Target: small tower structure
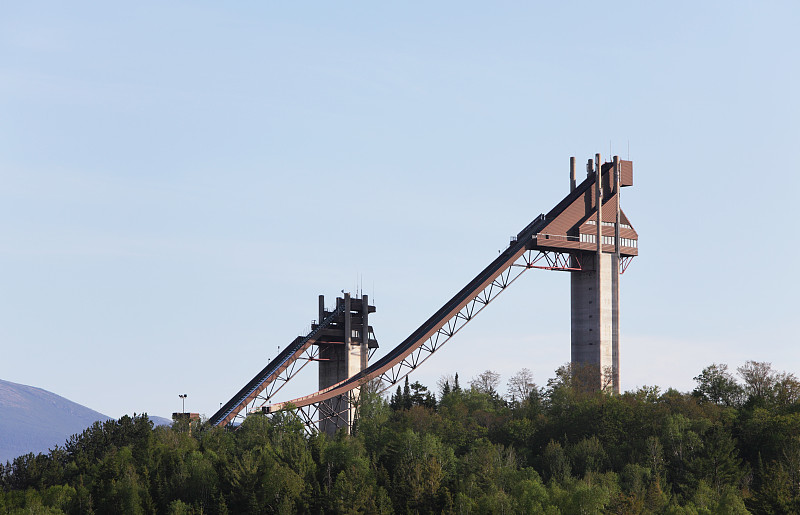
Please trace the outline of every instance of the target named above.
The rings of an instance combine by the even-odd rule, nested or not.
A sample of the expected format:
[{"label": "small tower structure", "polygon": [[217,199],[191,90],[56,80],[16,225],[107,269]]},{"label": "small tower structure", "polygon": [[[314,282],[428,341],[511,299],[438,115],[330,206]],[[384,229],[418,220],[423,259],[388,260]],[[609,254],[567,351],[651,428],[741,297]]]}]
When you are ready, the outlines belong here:
[{"label": "small tower structure", "polygon": [[620,337],[619,320],[620,276],[630,259],[638,255],[638,234],[620,206],[620,189],[633,185],[633,162],[621,160],[616,155],[611,162],[602,163],[600,154],[596,154],[595,159],[588,161],[585,180],[576,185],[574,157],[570,158],[570,193],[545,218],[547,225],[535,235],[534,249],[569,253],[571,257],[571,362],[573,366],[580,367],[588,365],[600,373],[593,376],[591,387],[620,393]]},{"label": "small tower structure", "polygon": [[[342,307],[342,311],[331,325],[321,331],[314,343],[319,346],[319,389],[321,390],[349,378],[367,368],[370,350],[379,347],[374,335],[373,329],[369,324],[369,314],[376,311],[375,306],[369,305],[368,296],[364,295],[360,298],[352,298],[349,293],[344,293],[343,297],[336,298],[336,308]],[[356,388],[347,394],[343,394],[321,403],[319,407],[319,429],[331,435],[344,426],[349,431],[356,417],[356,405],[361,388]],[[319,295],[319,321],[325,320],[331,313],[325,309],[324,296]],[[313,324],[311,330],[317,329],[317,324]]]}]

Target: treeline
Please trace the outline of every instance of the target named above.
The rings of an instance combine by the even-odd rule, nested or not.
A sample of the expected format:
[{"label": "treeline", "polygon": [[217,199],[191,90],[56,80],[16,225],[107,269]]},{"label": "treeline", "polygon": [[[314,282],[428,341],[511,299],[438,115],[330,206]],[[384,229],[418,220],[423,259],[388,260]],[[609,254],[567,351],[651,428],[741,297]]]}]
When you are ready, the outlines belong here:
[{"label": "treeline", "polygon": [[308,433],[292,413],[250,416],[236,432],[199,425],[154,428],[145,414],[96,424],[46,455],[24,455],[3,467],[0,477],[0,513],[204,513],[544,513],[549,514],[608,513],[635,514],[800,513],[800,383],[793,375],[774,371],[768,363],[748,362],[734,374],[724,365],[710,365],[696,377],[697,387],[690,393],[647,387],[613,396],[586,388],[587,371],[563,367],[542,388],[535,384],[526,369],[508,380],[505,395],[498,392],[500,377],[489,370],[462,387],[457,376],[441,378],[436,396],[425,385],[404,383],[388,400],[375,393],[375,385],[362,388],[361,416],[352,436],[341,432],[334,437]]}]

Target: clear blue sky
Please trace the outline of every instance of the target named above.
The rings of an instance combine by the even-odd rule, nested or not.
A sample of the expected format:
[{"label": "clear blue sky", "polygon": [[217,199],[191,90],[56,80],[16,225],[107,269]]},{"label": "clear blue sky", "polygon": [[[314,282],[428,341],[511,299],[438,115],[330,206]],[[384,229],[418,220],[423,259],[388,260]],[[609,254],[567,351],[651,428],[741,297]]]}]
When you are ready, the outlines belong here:
[{"label": "clear blue sky", "polygon": [[[623,208],[640,234],[640,255],[629,268],[622,282],[622,388],[656,384],[688,390],[703,367],[713,362],[771,361],[776,368],[800,375],[796,316],[800,283],[793,264],[800,248],[793,226],[800,171],[800,34],[797,2],[631,2],[627,3],[441,2],[306,3],[274,2],[141,2],[9,2],[0,23],[0,378],[50,390],[111,416],[144,411],[164,417],[181,408],[179,393],[189,393],[185,408],[210,415],[316,317],[316,297],[362,286],[378,306],[372,321],[384,351],[394,346],[486,265],[529,220],[550,208],[568,192],[568,159],[614,154],[635,161],[635,187],[624,191]],[[527,366],[541,385],[569,358],[569,277],[562,273],[531,271],[412,377],[432,386],[442,374],[458,372],[464,381],[490,367],[506,377]],[[313,372],[286,395],[308,393],[315,383]]]}]

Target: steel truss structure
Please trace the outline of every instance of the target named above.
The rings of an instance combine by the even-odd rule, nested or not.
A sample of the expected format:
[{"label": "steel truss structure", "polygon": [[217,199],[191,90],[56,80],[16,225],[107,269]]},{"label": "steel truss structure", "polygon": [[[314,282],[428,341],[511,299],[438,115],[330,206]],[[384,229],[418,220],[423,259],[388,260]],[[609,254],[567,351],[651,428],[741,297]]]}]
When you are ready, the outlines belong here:
[{"label": "steel truss structure", "polygon": [[[318,357],[319,353],[319,346],[311,344],[307,346],[300,352],[294,354],[288,364],[287,368],[280,373],[269,378],[263,383],[264,389],[255,395],[246,407],[248,413],[256,411],[260,411],[260,407],[266,403],[277,393],[298,373],[311,361],[319,361]],[[237,414],[234,420],[238,420],[244,418],[242,409]]]},{"label": "steel truss structure", "polygon": [[564,252],[528,250],[516,261],[510,265],[495,279],[486,287],[471,299],[464,307],[448,320],[424,343],[411,353],[398,364],[377,377],[385,386],[378,392],[382,393],[393,387],[424,362],[446,343],[527,270],[535,268],[549,270],[576,271],[581,269],[569,266],[571,256],[577,261],[576,255]]},{"label": "steel truss structure", "polygon": [[355,421],[357,419],[359,410],[359,400],[357,394],[355,396],[356,388],[342,395],[329,400],[294,409],[294,413],[301,419],[307,432],[311,433],[319,430],[319,426],[323,423],[327,422],[339,427],[350,427],[351,423],[351,416]]},{"label": "steel truss structure", "polygon": [[620,258],[619,265],[619,274],[622,275],[627,269],[629,265],[632,261],[633,260],[633,256],[623,256]]},{"label": "steel truss structure", "polygon": [[[444,345],[527,270],[534,269],[573,272],[582,271],[578,252],[551,250],[528,249],[517,260],[507,266],[487,286],[471,297],[463,307],[443,323],[434,333],[391,368],[371,378],[364,377],[348,391],[336,397],[302,406],[287,405],[280,409],[294,412],[309,432],[318,430],[320,425],[327,422],[340,426],[349,426],[351,418],[357,419],[359,400],[355,394],[360,386],[371,380],[378,380],[382,386],[376,392],[383,393],[394,387]],[[319,328],[302,340],[307,343],[290,356],[285,366],[279,373],[271,375],[260,384],[257,393],[241,406],[232,421],[241,422],[248,413],[269,413],[267,403],[311,361],[319,361],[319,346],[314,345],[313,335],[318,332]],[[620,274],[624,273],[633,257],[623,257],[619,262]],[[341,308],[337,308],[319,327],[325,326],[338,315]],[[377,349],[370,349],[370,360]]]},{"label": "steel truss structure", "polygon": [[[311,361],[318,359],[319,347],[313,344],[320,333],[331,324],[344,309],[344,305],[340,305],[332,312],[314,329],[304,337],[298,337],[232,399],[208,420],[213,425],[227,425],[244,419],[242,412],[258,411],[256,405],[262,406],[271,398]],[[303,363],[298,366],[298,359]]]},{"label": "steel truss structure", "polygon": [[[304,351],[302,355],[298,355],[287,371],[265,383],[265,389],[253,399],[246,411],[247,414],[262,413],[268,412],[265,407],[271,398],[311,361],[324,361],[318,357],[320,351],[318,345],[312,345]],[[311,424],[310,419],[318,414],[324,414],[323,419],[337,419],[346,420],[347,404],[333,403],[331,400],[301,408],[295,408],[298,414],[306,426],[317,424],[318,420]],[[233,420],[240,422],[246,417],[242,408]],[[350,402],[352,406],[357,406],[359,400],[350,394]],[[369,350],[369,358],[370,360],[378,349],[374,348]],[[297,361],[305,361],[297,368]]]},{"label": "steel truss structure", "polygon": [[[367,376],[359,380],[351,390],[330,399],[302,406],[286,405],[282,409],[292,409],[304,423],[308,431],[315,431],[324,423],[332,423],[340,427],[350,425],[350,417],[355,420],[358,415],[358,398],[354,393],[358,387],[372,380],[379,380],[381,385],[376,392],[383,393],[395,386],[445,344],[525,272],[531,269],[538,269],[558,271],[582,271],[577,253],[561,251],[528,249],[519,258],[505,267],[489,284],[468,300],[464,306],[448,319],[442,322],[436,331],[395,365],[384,372],[371,377]],[[267,408],[262,407],[259,411],[268,412]],[[346,396],[347,402],[342,401]]]},{"label": "steel truss structure", "polygon": [[[265,387],[263,391],[256,395],[250,403],[247,409],[247,413],[262,412],[262,409],[283,387],[311,361],[326,361],[323,359],[318,358],[320,351],[320,346],[312,344],[300,353],[295,354],[294,358],[285,371],[278,375],[270,378],[264,383]],[[372,358],[377,349],[374,348],[369,350],[369,358]],[[234,420],[243,419],[242,410],[241,410]],[[302,362],[302,364],[298,366],[298,362]]]},{"label": "steel truss structure", "polygon": [[[588,272],[596,269],[590,253],[615,253],[617,273],[622,275],[638,252],[636,242],[638,235],[619,208],[619,187],[632,185],[632,162],[617,160],[601,165],[599,153],[587,164],[587,178],[578,185],[575,179],[575,159],[570,160],[570,193],[546,214],[540,214],[512,239],[508,247],[408,337],[368,366],[349,377],[317,391],[290,401],[268,404],[281,389],[311,361],[322,361],[315,337],[324,338],[317,332],[333,321],[341,306],[306,337],[299,337],[210,419],[211,424],[226,425],[241,418],[244,410],[267,413],[290,410],[309,428],[323,429],[329,432],[333,429],[351,425],[357,418],[359,395],[363,387],[381,393],[395,386],[445,344],[526,271],[533,268],[547,270],[574,272]],[[601,217],[602,205],[610,202],[609,207],[617,209],[615,219]],[[611,185],[610,195],[604,195],[600,186],[605,173]],[[590,217],[595,217],[594,228],[588,227]],[[584,240],[585,235],[596,238],[592,241]],[[627,240],[621,252],[620,240]],[[584,269],[580,261],[589,259]],[[380,381],[379,387],[371,381]]]}]

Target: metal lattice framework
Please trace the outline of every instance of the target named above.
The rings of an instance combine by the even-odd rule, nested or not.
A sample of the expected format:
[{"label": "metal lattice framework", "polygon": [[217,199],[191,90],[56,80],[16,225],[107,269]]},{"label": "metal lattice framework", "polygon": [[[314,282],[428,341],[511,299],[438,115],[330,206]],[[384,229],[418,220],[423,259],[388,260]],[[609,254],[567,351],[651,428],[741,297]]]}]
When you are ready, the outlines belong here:
[{"label": "metal lattice framework", "polygon": [[[428,337],[409,348],[395,364],[382,370],[365,370],[359,375],[332,386],[325,390],[341,390],[311,402],[290,402],[267,406],[268,402],[311,361],[319,361],[320,346],[314,344],[314,335],[338,315],[342,308],[337,308],[318,328],[303,339],[304,345],[288,358],[281,372],[273,374],[259,386],[258,392],[247,403],[249,413],[291,409],[309,431],[316,430],[323,421],[331,422],[338,426],[349,425],[350,421],[358,416],[358,389],[370,381],[379,381],[378,393],[383,393],[395,386],[436,352],[524,273],[531,269],[574,272],[582,270],[578,253],[555,250],[524,249],[516,259],[507,264],[483,288],[473,292],[464,304],[448,318],[442,320]],[[627,256],[620,261],[620,273],[624,272],[632,258]],[[244,417],[245,409],[240,409],[233,420],[241,421]],[[371,359],[377,349],[370,349]],[[512,240],[512,245],[518,242]]]},{"label": "metal lattice framework", "polygon": [[249,383],[216,413],[210,419],[211,425],[226,425],[244,419],[243,412],[256,410],[256,405],[263,405],[271,398],[311,361],[318,359],[319,347],[315,345],[316,337],[336,319],[343,312],[344,306],[338,306],[321,323],[304,337],[298,337],[272,361]]},{"label": "metal lattice framework", "polygon": [[[311,361],[323,361],[318,358],[320,346],[313,345],[296,357],[296,361],[291,366],[291,370],[268,382],[264,391],[251,401],[247,410],[241,410],[233,420],[240,423],[246,417],[245,413],[266,413],[265,407],[271,398]],[[327,402],[311,404],[294,410],[307,428],[316,426],[320,419],[326,419],[347,422],[348,404],[339,402],[335,403]],[[349,406],[358,406],[358,400],[356,396],[351,393],[357,390],[348,391]],[[377,349],[369,349],[369,360],[373,357]],[[302,365],[296,367],[297,361],[303,361]],[[336,404],[336,409],[332,404]]]},{"label": "metal lattice framework", "polygon": [[402,380],[411,372],[418,367],[445,344],[526,271],[532,268],[550,270],[573,271],[581,270],[579,266],[575,268],[570,266],[570,257],[575,256],[564,252],[528,250],[516,261],[507,267],[497,278],[471,299],[468,303],[422,344],[413,351],[398,364],[376,377],[385,385],[380,391],[382,393],[394,386]]},{"label": "metal lattice framework", "polygon": [[331,422],[339,427],[346,426],[350,424],[349,418],[351,414],[357,419],[358,413],[359,401],[358,396],[354,394],[357,390],[353,389],[341,396],[347,399],[336,399],[308,405],[293,410],[304,424],[306,430],[310,433],[317,429],[319,425],[324,421]]},{"label": "metal lattice framework", "polygon": [[[301,397],[298,402],[281,403],[266,408],[262,407],[262,411],[274,411],[292,408],[309,429],[316,428],[324,421],[330,421],[339,426],[348,424],[350,416],[357,417],[358,397],[353,393],[370,381],[379,380],[381,386],[376,390],[381,394],[395,386],[445,344],[525,272],[531,269],[538,269],[560,271],[581,271],[577,254],[561,251],[526,249],[519,253],[518,257],[505,265],[488,284],[470,295],[466,302],[448,318],[441,321],[430,336],[412,346],[397,363],[384,369],[366,370],[359,375],[329,388],[332,392],[323,399],[305,403]],[[351,407],[356,411],[355,416],[350,411]],[[336,401],[337,393],[340,397]]]},{"label": "metal lattice framework", "polygon": [[[294,358],[287,368],[288,369],[264,382],[265,387],[263,391],[256,395],[251,402],[248,403],[247,412],[260,412],[263,407],[294,377],[311,361],[324,361],[319,359],[320,347],[317,345],[311,345],[299,353],[295,354]],[[239,412],[234,420],[244,419],[243,410]],[[374,348],[369,350],[369,358],[372,358],[377,349]]]},{"label": "metal lattice framework", "polygon": [[[533,268],[574,272],[584,271],[579,260],[589,253],[616,253],[619,274],[623,274],[637,252],[635,242],[621,251],[620,238],[636,240],[638,236],[626,218],[621,229],[622,214],[619,207],[619,186],[632,186],[632,166],[630,162],[619,162],[618,158],[601,166],[599,153],[595,158],[595,168],[587,167],[587,178],[578,185],[575,181],[575,161],[571,159],[571,192],[546,214],[541,214],[516,235],[505,250],[408,337],[369,366],[352,376],[313,393],[284,402],[268,404],[277,393],[311,361],[320,361],[320,347],[315,344],[314,331],[305,337],[296,339],[280,356],[279,368],[265,368],[210,420],[213,424],[224,425],[241,416],[245,408],[266,413],[291,409],[309,427],[317,426],[328,429],[351,424],[357,417],[359,390],[366,386],[377,392],[384,392],[396,385],[437,351],[526,271]],[[583,240],[580,226],[595,214],[597,227],[596,246]],[[599,178],[611,172],[615,174],[610,196],[603,195]],[[616,207],[616,220],[607,220],[601,216],[602,205],[609,202]],[[615,228],[613,236],[602,228],[609,224]],[[332,313],[317,329],[332,321]]]},{"label": "metal lattice framework", "polygon": [[633,260],[633,256],[623,256],[620,258],[619,265],[619,273],[620,275],[624,274],[632,260]]},{"label": "metal lattice framework", "polygon": [[[268,379],[264,384],[265,388],[250,401],[246,409],[248,413],[257,410],[266,403],[276,394],[311,361],[318,361],[319,351],[319,345],[309,345],[303,350],[295,355],[284,371]],[[235,420],[245,418],[241,413],[245,410],[240,410],[237,414]]]}]

